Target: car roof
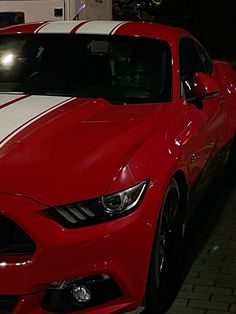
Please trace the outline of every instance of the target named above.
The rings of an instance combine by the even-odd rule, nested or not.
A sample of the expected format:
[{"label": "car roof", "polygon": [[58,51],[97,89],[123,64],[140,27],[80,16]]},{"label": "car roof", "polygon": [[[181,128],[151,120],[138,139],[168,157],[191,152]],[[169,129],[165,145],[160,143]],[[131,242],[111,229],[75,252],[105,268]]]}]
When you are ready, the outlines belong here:
[{"label": "car roof", "polygon": [[147,22],[118,21],[103,21],[99,20],[89,21],[78,20],[76,21],[65,21],[43,22],[39,22],[29,23],[17,25],[6,27],[0,29],[0,35],[9,34],[36,33],[42,34],[61,33],[65,34],[69,33],[84,34],[113,35],[140,36],[142,37],[157,38],[171,42],[182,36],[191,35],[184,30],[180,28],[169,26],[163,24]]}]

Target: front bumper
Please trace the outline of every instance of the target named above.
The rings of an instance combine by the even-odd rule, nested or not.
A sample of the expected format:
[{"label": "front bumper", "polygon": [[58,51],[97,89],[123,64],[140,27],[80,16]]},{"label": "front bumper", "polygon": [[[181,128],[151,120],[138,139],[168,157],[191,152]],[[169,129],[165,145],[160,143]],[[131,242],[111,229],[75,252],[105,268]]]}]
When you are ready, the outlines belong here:
[{"label": "front bumper", "polygon": [[35,251],[30,255],[0,255],[0,296],[18,296],[17,302],[12,308],[11,314],[29,314],[52,313],[42,309],[42,301],[49,284],[58,281],[69,280],[102,274],[108,274],[121,289],[121,296],[115,299],[100,305],[73,313],[102,313],[125,312],[138,307],[141,303],[144,295],[150,255],[155,227],[163,193],[158,185],[151,183],[148,188],[142,201],[134,212],[128,216],[105,223],[71,230],[62,227],[44,214],[42,206],[32,200],[20,196],[0,195],[0,214],[12,219],[19,226],[32,238],[36,245]]}]

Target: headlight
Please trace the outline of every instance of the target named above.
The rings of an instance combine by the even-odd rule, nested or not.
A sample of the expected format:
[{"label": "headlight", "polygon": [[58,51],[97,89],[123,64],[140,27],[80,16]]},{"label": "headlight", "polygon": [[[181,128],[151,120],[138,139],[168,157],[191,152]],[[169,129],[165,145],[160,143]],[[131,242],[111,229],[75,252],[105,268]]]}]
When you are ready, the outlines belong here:
[{"label": "headlight", "polygon": [[47,214],[63,226],[69,228],[75,228],[80,227],[87,226],[100,223],[124,216],[134,210],[137,205],[141,199],[147,186],[148,181],[142,181],[142,182],[134,186],[122,191],[109,195],[104,196],[100,198],[93,199],[67,204],[60,206],[53,207],[46,210]]},{"label": "headlight", "polygon": [[146,181],[144,181],[126,190],[110,195],[102,197],[102,203],[106,211],[111,214],[118,213],[122,213],[125,211],[131,210],[138,202],[141,197],[146,185]]}]

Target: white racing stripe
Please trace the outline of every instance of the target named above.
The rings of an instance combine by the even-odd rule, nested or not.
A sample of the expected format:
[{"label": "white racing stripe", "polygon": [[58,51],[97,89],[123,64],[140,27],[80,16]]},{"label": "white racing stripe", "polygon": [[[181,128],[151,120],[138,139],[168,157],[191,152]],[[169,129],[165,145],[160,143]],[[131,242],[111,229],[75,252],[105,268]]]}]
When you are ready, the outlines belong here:
[{"label": "white racing stripe", "polygon": [[120,22],[120,24],[119,24],[113,29],[111,33],[112,35],[115,34],[116,31],[123,25],[129,23],[126,21],[124,22]]},{"label": "white racing stripe", "polygon": [[119,21],[101,21],[97,20],[99,21],[91,21],[84,24],[80,27],[78,29],[76,32],[76,33],[81,34],[97,34],[106,35],[110,34],[113,30],[119,28],[117,27],[125,22]]},{"label": "white racing stripe", "polygon": [[37,33],[70,33],[73,29],[81,24],[87,22],[83,20],[78,20],[80,21],[57,21],[49,23],[39,29]]},{"label": "white racing stripe", "polygon": [[14,103],[0,109],[0,148],[5,145],[8,141],[25,128],[43,116],[47,114],[51,111],[63,105],[73,99],[68,97],[44,96],[31,96],[15,102]]},{"label": "white racing stripe", "polygon": [[6,104],[10,102],[15,101],[19,98],[21,98],[23,95],[6,94],[1,94],[0,92],[0,108]]},{"label": "white racing stripe", "polygon": [[103,35],[114,34],[114,33],[119,27],[128,22],[116,21],[102,21],[98,20],[94,21],[78,20],[74,21],[57,21],[46,23],[46,24],[39,27],[35,32],[42,34],[53,33],[69,33],[73,31],[71,30],[78,28],[75,32],[75,33],[82,34],[99,34]]}]

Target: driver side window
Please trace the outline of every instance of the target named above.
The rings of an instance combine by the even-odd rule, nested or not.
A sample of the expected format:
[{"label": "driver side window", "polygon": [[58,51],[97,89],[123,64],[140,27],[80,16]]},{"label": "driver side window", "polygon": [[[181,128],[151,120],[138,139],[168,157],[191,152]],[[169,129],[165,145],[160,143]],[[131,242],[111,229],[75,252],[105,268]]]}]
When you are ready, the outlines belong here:
[{"label": "driver side window", "polygon": [[181,87],[181,96],[187,95],[187,94],[191,93],[193,77],[196,72],[202,72],[210,74],[211,68],[211,63],[210,59],[204,49],[196,42],[192,39],[187,37],[181,39],[180,44],[180,65]]}]

